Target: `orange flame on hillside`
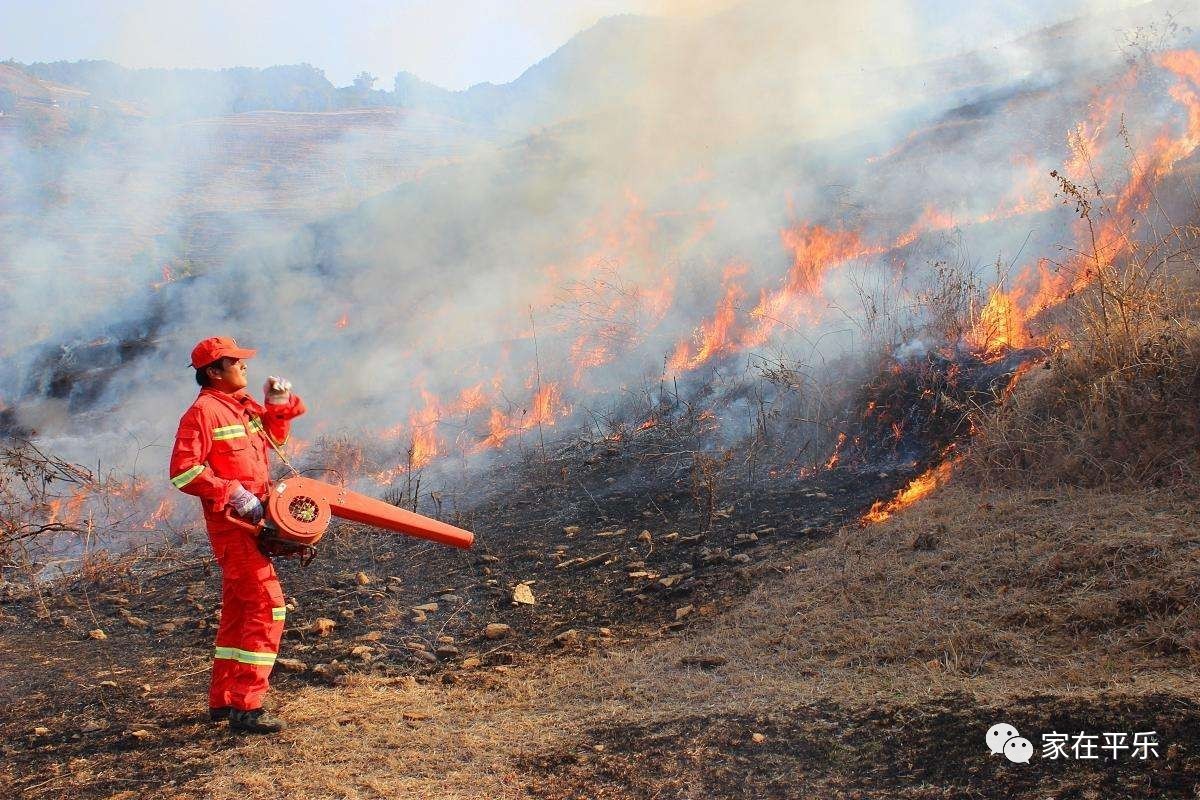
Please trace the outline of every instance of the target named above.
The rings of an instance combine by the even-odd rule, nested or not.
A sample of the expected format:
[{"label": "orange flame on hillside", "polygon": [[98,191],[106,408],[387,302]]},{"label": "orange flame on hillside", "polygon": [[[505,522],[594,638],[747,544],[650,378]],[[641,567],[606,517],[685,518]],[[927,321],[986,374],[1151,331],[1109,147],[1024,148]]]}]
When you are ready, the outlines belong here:
[{"label": "orange flame on hillside", "polygon": [[966,335],[966,341],[986,359],[998,358],[1008,351],[1028,346],[1031,340],[1025,325],[1025,316],[1019,304],[1023,292],[1018,289],[1007,293],[995,287],[989,291],[989,299],[980,311],[974,326]]},{"label": "orange flame on hillside", "polygon": [[492,409],[489,421],[489,436],[475,449],[480,450],[498,446],[512,436],[539,426],[554,426],[557,417],[566,415],[571,409],[563,403],[557,384],[547,382],[537,390],[531,400],[529,408],[506,415],[496,407]]},{"label": "orange flame on hillside", "polygon": [[955,457],[944,461],[936,466],[931,468],[916,478],[891,501],[876,501],[871,508],[863,517],[863,521],[874,523],[883,522],[894,514],[920,500],[947,481],[961,457]]},{"label": "orange flame on hillside", "polygon": [[[514,315],[513,339],[535,339],[545,327],[565,341],[575,388],[589,386],[585,379],[647,339],[673,306],[681,257],[713,230],[720,202],[705,198],[691,211],[653,210],[630,190],[619,207],[600,212],[563,238],[575,252],[548,266],[528,305],[530,313]],[[826,294],[839,270],[853,261],[903,249],[928,232],[988,223],[1050,210],[1062,202],[1052,195],[1047,166],[1032,149],[1015,154],[1011,189],[971,211],[964,200],[925,202],[919,217],[884,234],[799,220],[780,231],[780,241],[791,257],[787,272],[776,286],[750,287],[745,282],[751,266],[737,260],[723,270],[719,297],[694,331],[668,347],[667,369],[674,374],[698,369],[710,361],[765,344],[780,328],[808,328],[828,318]],[[1200,52],[1174,51],[1155,56],[1155,64],[1179,78],[1168,94],[1186,111],[1186,128],[1181,132],[1167,123],[1148,143],[1138,141],[1126,182],[1116,191],[1113,215],[1095,220],[1097,260],[1075,255],[1056,272],[1043,260],[1023,269],[1008,290],[993,285],[963,340],[985,358],[997,358],[1009,350],[1038,343],[1029,326],[1035,316],[1087,286],[1101,269],[1133,246],[1118,222],[1149,206],[1155,184],[1200,147]],[[514,411],[497,380],[489,387],[475,387],[471,399],[443,403],[432,397],[390,436],[411,435],[415,462],[424,463],[447,450],[435,433],[442,421],[480,411],[487,420],[487,433],[459,434],[482,437],[462,447],[471,453],[497,446],[537,425],[551,425],[569,410],[558,383],[546,382],[529,398],[527,411]],[[1110,172],[1123,150],[1115,134],[1118,116],[1129,111],[1122,99],[1134,92],[1144,70],[1132,70],[1095,92],[1082,120],[1063,132],[1068,146],[1063,173],[1083,187],[1100,171]],[[913,135],[883,159],[897,155],[939,129],[959,123],[946,123]],[[1076,252],[1092,253],[1092,243],[1081,238]],[[581,313],[554,315],[565,303]],[[757,301],[748,313],[742,307],[754,296]],[[523,325],[536,317],[539,326]]]},{"label": "orange flame on hillside", "polygon": [[157,508],[148,519],[143,522],[142,528],[148,530],[152,530],[158,527],[158,524],[167,519],[174,507],[174,503],[170,499],[164,498],[158,504]]},{"label": "orange flame on hillside", "polygon": [[671,372],[682,372],[694,369],[716,355],[724,353],[732,349],[734,343],[730,340],[736,319],[736,309],[745,296],[745,292],[735,280],[748,270],[744,264],[731,264],[725,268],[722,282],[725,288],[724,295],[713,318],[701,324],[695,335],[696,349],[692,353],[692,343],[687,340],[680,341],[666,368]]}]

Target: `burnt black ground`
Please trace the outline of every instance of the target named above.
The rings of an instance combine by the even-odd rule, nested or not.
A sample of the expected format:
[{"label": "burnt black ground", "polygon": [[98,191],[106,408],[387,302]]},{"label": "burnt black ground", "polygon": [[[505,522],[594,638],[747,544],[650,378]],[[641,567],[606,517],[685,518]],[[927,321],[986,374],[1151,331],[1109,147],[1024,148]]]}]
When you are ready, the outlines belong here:
[{"label": "burnt black ground", "polygon": [[[654,491],[616,488],[604,475],[627,466],[601,461],[578,480],[527,482],[498,491],[457,522],[477,532],[476,549],[466,552],[343,525],[326,536],[320,558],[306,569],[291,561],[277,564],[288,598],[296,607],[289,615],[281,657],[303,660],[309,669],[299,673],[275,671],[272,690],[281,693],[301,683],[337,683],[346,672],[419,675],[424,679],[455,680],[464,659],[475,657],[486,665],[634,640],[719,612],[756,582],[771,577],[772,554],[821,536],[858,517],[878,498],[892,495],[915,470],[915,465],[886,475],[834,469],[801,484],[791,479],[757,485],[751,494],[734,481],[715,493],[711,523],[706,531],[707,500],[698,501],[689,481],[678,477]],[[223,727],[205,723],[207,673],[220,591],[219,575],[203,548],[156,574],[111,575],[101,583],[76,579],[43,586],[40,597],[11,592],[1,606],[0,674],[5,680],[0,726],[4,767],[0,775],[21,798],[57,797],[72,773],[72,759],[88,760],[71,792],[80,797],[103,797],[117,791],[180,783],[211,765],[211,754],[233,740]],[[516,606],[510,598],[517,582],[530,582],[537,604]],[[509,624],[514,633],[502,641],[487,640],[482,631],[492,621]],[[459,654],[432,658],[441,636],[452,636]],[[315,635],[311,625],[321,617],[336,621],[330,636]],[[411,607],[437,601],[424,622],[414,622]],[[676,622],[676,608],[696,608],[695,614]],[[106,631],[105,641],[88,638],[94,627]],[[566,648],[554,639],[574,629]],[[370,646],[369,661],[351,651]],[[658,582],[673,575],[677,581],[669,589]],[[736,538],[752,532],[758,541]]]},{"label": "burnt black ground", "polygon": [[[1079,798],[1194,798],[1200,771],[1200,706],[1188,698],[1160,694],[1135,698],[1114,697],[1101,702],[1033,695],[1004,708],[980,705],[961,695],[936,698],[918,705],[863,706],[809,705],[782,709],[769,715],[688,717],[660,725],[598,728],[572,751],[538,755],[525,763],[531,792],[539,797],[642,798],[754,797],[759,798],[974,798],[1021,797],[1072,800]],[[1159,757],[1131,758],[1125,751],[1115,760],[1106,752],[1095,761],[1041,759],[1042,732],[1156,731]],[[1029,764],[1017,764],[987,751],[983,736],[994,721],[1012,724],[1035,745],[1035,753]]]}]

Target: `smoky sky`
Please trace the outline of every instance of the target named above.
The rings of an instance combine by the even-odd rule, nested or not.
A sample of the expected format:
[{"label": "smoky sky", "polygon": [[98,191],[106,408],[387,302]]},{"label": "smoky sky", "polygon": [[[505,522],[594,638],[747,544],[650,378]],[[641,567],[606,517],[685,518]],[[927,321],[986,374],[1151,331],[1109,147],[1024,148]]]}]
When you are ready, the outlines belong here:
[{"label": "smoky sky", "polygon": [[[295,429],[299,440],[344,433],[372,441],[382,468],[399,464],[419,433],[432,431],[440,455],[471,456],[491,435],[520,436],[544,399],[554,421],[663,379],[667,361],[729,302],[749,342],[754,329],[771,329],[755,347],[817,362],[850,357],[862,342],[863,288],[901,309],[926,266],[952,254],[983,274],[1009,263],[1014,271],[1071,234],[1071,216],[1060,209],[1006,223],[972,224],[1006,203],[1036,202],[1053,186],[1045,174],[1068,159],[1067,135],[1077,120],[1086,120],[1098,86],[1119,76],[1127,54],[1114,44],[1114,29],[1161,20],[1161,7],[1088,17],[1047,34],[1044,15],[986,8],[963,17],[980,37],[997,18],[1016,38],[974,49],[921,25],[937,4],[858,3],[840,6],[753,2],[698,15],[606,20],[577,39],[532,80],[513,84],[506,115],[488,127],[417,109],[377,109],[361,115],[256,113],[171,122],[120,108],[78,114],[39,107],[0,128],[3,182],[0,402],[66,457],[152,475],[162,473],[176,422],[197,389],[185,364],[192,344],[209,335],[231,335],[260,352],[251,366],[253,388],[269,373],[290,377],[312,411]],[[819,301],[788,305],[784,319],[750,319],[748,311],[781,296],[797,262],[787,235],[806,236],[829,230],[854,262],[824,285]],[[934,229],[899,250],[892,244],[939,209],[963,221]],[[1173,100],[1161,91],[1139,105],[1169,124]]]}]

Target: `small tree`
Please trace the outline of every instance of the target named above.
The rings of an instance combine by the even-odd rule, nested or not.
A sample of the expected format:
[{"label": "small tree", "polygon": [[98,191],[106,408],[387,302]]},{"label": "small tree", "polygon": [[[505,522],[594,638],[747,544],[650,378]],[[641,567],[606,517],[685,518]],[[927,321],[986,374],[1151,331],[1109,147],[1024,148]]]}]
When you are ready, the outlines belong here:
[{"label": "small tree", "polygon": [[362,71],[353,79],[353,85],[356,90],[364,94],[372,90],[374,83],[379,79],[366,71]]}]

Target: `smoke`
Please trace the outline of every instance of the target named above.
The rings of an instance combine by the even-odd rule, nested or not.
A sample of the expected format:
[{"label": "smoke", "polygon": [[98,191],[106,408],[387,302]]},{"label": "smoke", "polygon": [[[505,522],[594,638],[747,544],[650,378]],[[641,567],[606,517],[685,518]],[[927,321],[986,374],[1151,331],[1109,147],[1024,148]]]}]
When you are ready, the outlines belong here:
[{"label": "smoke", "polygon": [[[865,285],[901,308],[899,281],[953,249],[982,271],[997,261],[1017,267],[1070,232],[1045,173],[1067,159],[1066,132],[1087,115],[1096,83],[1120,73],[1108,23],[1077,22],[1055,33],[962,53],[943,34],[956,23],[995,35],[986,12],[880,1],[834,6],[754,1],[657,18],[606,19],[507,87],[464,96],[482,109],[461,122],[415,109],[314,114],[260,113],[178,123],[114,105],[78,115],[33,107],[1,133],[3,194],[0,401],[13,408],[15,426],[35,431],[66,457],[162,477],[176,421],[195,393],[187,353],[201,337],[229,334],[260,350],[251,373],[289,376],[312,410],[295,428],[299,440],[349,432],[369,443],[378,470],[404,465],[409,446],[430,458],[470,457],[672,377],[704,376],[719,359],[776,349],[828,364],[862,348]],[[229,109],[234,100],[216,90],[189,102]],[[1059,21],[1033,16],[1002,21],[1015,34],[1022,25]],[[1036,216],[1002,215],[1022,202],[1039,208]],[[941,27],[925,24],[936,10],[945,12]]]}]

